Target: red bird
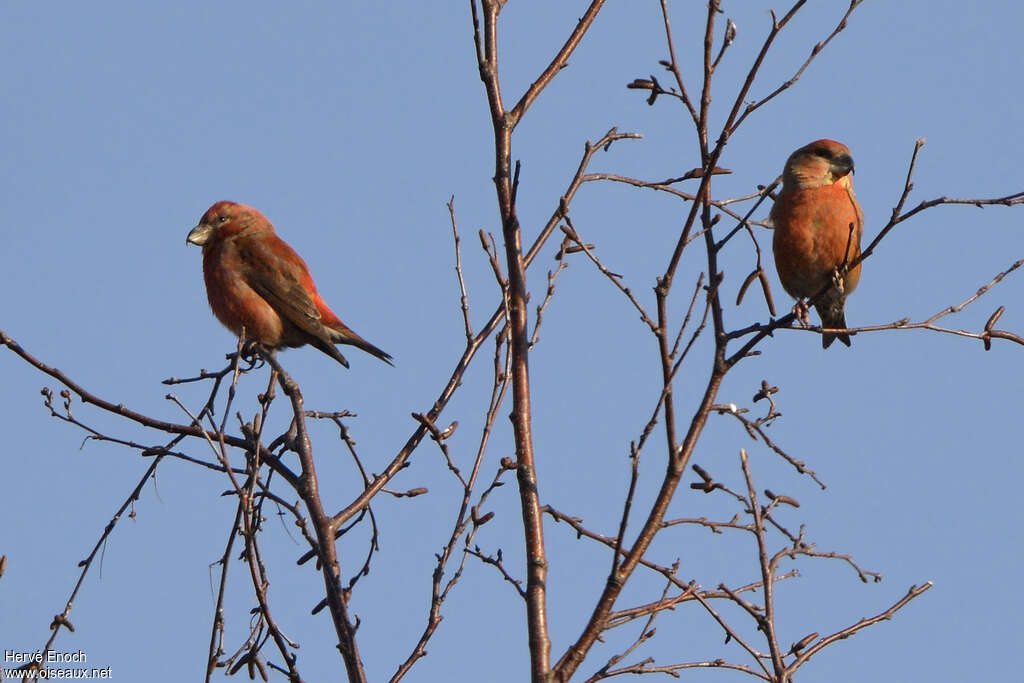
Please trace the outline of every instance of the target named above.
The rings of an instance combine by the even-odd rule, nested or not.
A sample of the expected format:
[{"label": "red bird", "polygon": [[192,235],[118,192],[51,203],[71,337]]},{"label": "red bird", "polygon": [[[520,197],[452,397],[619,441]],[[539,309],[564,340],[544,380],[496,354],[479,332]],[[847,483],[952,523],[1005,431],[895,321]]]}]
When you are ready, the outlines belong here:
[{"label": "red bird", "polygon": [[[821,139],[794,151],[787,160],[783,174],[783,187],[776,200],[770,215],[774,227],[773,248],[777,270],[784,289],[797,300],[812,297],[830,287],[814,304],[826,329],[843,329],[847,327],[844,311],[845,298],[857,287],[861,272],[860,264],[849,270],[837,287],[834,278],[836,270],[859,256],[863,221],[863,214],[854,194],[850,175],[854,170],[854,164],[847,146],[833,140]],[[849,333],[822,331],[822,346],[827,349],[836,338],[848,347],[851,343]]]},{"label": "red bird", "polygon": [[217,319],[234,333],[273,349],[311,344],[348,368],[348,362],[334,344],[348,344],[361,349],[391,365],[391,356],[362,338],[345,325],[331,310],[319,295],[306,263],[288,244],[278,237],[271,222],[259,210],[226,200],[212,204],[188,235],[186,242],[202,246],[204,276],[209,304]]}]

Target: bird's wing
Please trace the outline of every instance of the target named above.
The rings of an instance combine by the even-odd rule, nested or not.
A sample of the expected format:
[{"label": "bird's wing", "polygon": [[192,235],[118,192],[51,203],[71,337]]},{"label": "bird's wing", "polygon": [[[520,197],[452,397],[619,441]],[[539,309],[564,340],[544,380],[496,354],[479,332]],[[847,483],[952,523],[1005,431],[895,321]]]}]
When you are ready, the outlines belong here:
[{"label": "bird's wing", "polygon": [[300,329],[318,338],[328,341],[328,335],[321,321],[321,315],[304,280],[311,281],[305,264],[294,250],[276,236],[271,239],[247,240],[239,246],[239,254],[246,265],[245,276],[247,282],[282,318],[286,319]]}]

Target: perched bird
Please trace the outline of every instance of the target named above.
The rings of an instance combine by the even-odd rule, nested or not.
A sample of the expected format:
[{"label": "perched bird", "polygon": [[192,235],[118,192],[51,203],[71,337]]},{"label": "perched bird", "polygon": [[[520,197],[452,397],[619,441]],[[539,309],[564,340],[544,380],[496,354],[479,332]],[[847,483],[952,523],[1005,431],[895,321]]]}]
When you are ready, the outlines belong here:
[{"label": "perched bird", "polygon": [[[773,249],[777,270],[784,289],[799,300],[817,295],[828,286],[827,291],[814,302],[824,328],[842,329],[847,327],[844,312],[845,299],[857,286],[862,271],[859,263],[838,280],[834,277],[838,269],[859,256],[863,222],[863,213],[855,197],[851,181],[854,165],[847,146],[834,140],[821,139],[792,152],[785,165],[782,188],[769,215],[774,226]],[[851,343],[848,333],[822,332],[822,346],[827,349],[836,338],[849,347]]]},{"label": "perched bird", "polygon": [[390,364],[391,356],[365,340],[345,325],[330,309],[319,294],[304,260],[276,234],[273,225],[262,213],[251,207],[228,201],[221,201],[211,205],[185,241],[202,247],[204,276],[209,304],[216,317],[232,332],[271,349],[311,344],[348,368],[348,362],[334,344],[351,344]]}]

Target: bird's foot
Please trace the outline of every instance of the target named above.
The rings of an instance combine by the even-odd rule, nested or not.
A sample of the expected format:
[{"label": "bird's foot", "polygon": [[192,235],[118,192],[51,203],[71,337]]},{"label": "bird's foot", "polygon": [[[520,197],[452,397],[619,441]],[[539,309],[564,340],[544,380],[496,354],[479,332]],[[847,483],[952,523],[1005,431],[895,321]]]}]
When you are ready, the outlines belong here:
[{"label": "bird's foot", "polygon": [[841,294],[845,294],[845,289],[844,272],[839,268],[834,268],[832,275],[832,283],[834,288]]},{"label": "bird's foot", "polygon": [[247,340],[242,344],[241,353],[242,358],[254,362],[258,359],[258,355],[259,343],[252,340]]},{"label": "bird's foot", "polygon": [[810,325],[809,311],[809,307],[807,303],[804,299],[799,299],[793,307],[792,311],[796,318],[802,325],[806,327]]}]

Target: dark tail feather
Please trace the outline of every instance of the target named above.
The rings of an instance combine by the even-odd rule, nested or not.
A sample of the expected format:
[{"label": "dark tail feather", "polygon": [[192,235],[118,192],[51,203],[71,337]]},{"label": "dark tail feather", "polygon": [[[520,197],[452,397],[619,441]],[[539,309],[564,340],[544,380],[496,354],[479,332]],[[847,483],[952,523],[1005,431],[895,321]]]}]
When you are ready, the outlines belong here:
[{"label": "dark tail feather", "polygon": [[[347,337],[340,340],[339,343],[351,345],[356,347],[372,355],[393,367],[392,357],[381,349],[373,345],[360,337]],[[338,353],[339,357],[342,354]]]},{"label": "dark tail feather", "polygon": [[[818,311],[822,320],[822,326],[825,328],[840,329],[848,327],[845,318],[844,310],[841,306],[830,310],[823,308],[819,308]],[[838,333],[822,332],[822,348],[827,349],[837,339],[849,348],[851,345],[850,335],[844,332]]]},{"label": "dark tail feather", "polygon": [[851,345],[850,335],[847,333],[826,333],[828,332],[822,334],[822,348],[825,349],[829,348],[833,341],[837,339],[849,348]]},{"label": "dark tail feather", "polygon": [[337,360],[347,368],[348,364],[343,355],[334,345],[339,344],[351,345],[364,351],[388,364],[393,366],[392,357],[383,350],[368,342],[339,321],[332,327],[323,326],[322,329],[328,338],[317,337],[314,344],[320,349]]},{"label": "dark tail feather", "polygon": [[349,368],[349,364],[347,360],[334,345],[315,337],[311,342],[314,346],[337,361],[346,368]]}]

